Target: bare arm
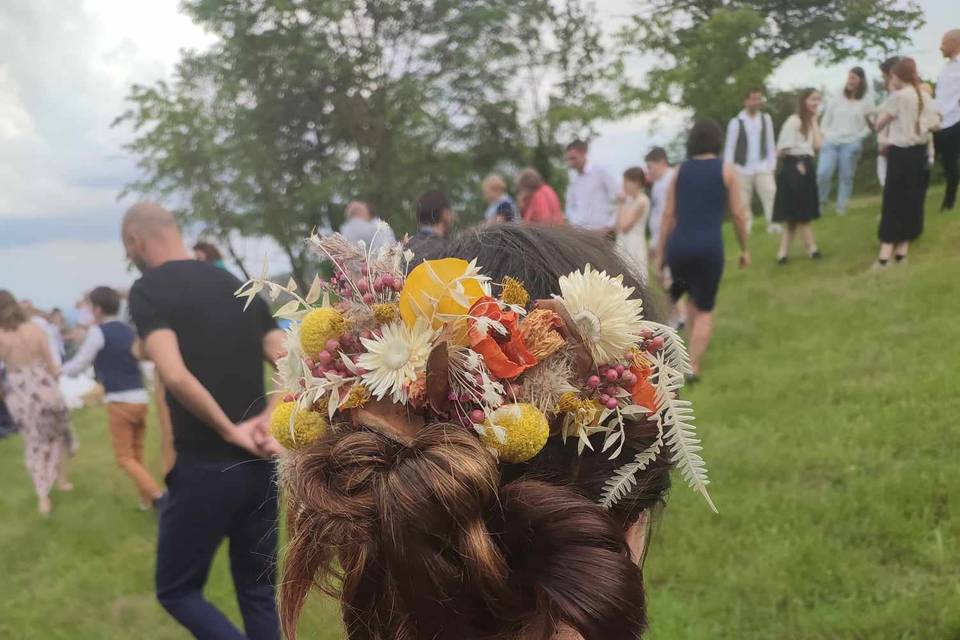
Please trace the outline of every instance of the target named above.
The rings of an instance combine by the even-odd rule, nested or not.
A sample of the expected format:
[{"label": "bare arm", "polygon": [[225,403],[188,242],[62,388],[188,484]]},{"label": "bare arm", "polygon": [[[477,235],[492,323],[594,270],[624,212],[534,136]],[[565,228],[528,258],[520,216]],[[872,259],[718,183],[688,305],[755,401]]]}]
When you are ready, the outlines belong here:
[{"label": "bare arm", "polygon": [[728,201],[732,219],[738,243],[741,249],[741,266],[747,266],[750,260],[747,242],[748,237],[747,224],[748,216],[745,203],[741,202],[741,194],[738,175],[731,164],[723,163],[723,177],[728,193]]},{"label": "bare arm", "polygon": [[656,264],[657,268],[663,265],[665,258],[665,248],[668,238],[672,233],[675,226],[676,219],[675,215],[676,183],[679,170],[674,175],[668,188],[664,208],[656,256]]},{"label": "bare arm", "polygon": [[625,233],[634,227],[644,215],[645,201],[641,200],[630,203],[625,202],[620,204],[616,227],[618,232]]},{"label": "bare arm", "polygon": [[209,392],[186,367],[181,354],[176,334],[171,329],[159,329],[150,333],[144,340],[145,353],[155,364],[160,378],[166,388],[185,408],[211,428],[225,441],[245,449],[257,455],[261,455],[261,451],[253,439],[252,428],[238,428],[223,411],[221,407]]}]

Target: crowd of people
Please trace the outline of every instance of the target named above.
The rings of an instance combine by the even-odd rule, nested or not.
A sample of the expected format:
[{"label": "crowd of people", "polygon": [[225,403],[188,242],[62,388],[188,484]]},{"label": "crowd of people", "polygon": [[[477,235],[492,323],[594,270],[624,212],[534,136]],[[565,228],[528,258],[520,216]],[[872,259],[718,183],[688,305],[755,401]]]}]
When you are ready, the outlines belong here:
[{"label": "crowd of people", "polygon": [[[92,368],[104,392],[109,430],[118,466],[131,477],[142,507],[159,513],[155,592],[164,608],[197,638],[279,639],[280,627],[275,602],[278,498],[271,458],[282,450],[266,429],[275,397],[266,393],[262,366],[282,356],[283,335],[264,300],[254,296],[247,310],[234,296],[241,284],[226,268],[217,246],[203,241],[188,249],[174,216],[157,204],[141,203],[127,210],[120,233],[128,258],[143,273],[128,293],[100,286],[85,294],[78,331],[67,330],[62,313],[39,314],[30,303],[0,290],[0,361],[3,365],[3,402],[24,439],[27,466],[42,514],[50,514],[52,489],[71,490],[67,467],[77,445],[58,377],[80,375]],[[441,190],[422,193],[416,203],[418,228],[406,244],[418,261],[451,256],[482,259],[484,268],[499,279],[520,274],[530,290],[545,299],[556,293],[558,277],[589,264],[621,274],[645,294],[655,283],[665,288],[674,303],[672,323],[688,333],[693,379],[697,379],[712,336],[714,310],[725,263],[722,224],[729,215],[740,250],[738,266],[748,268],[753,197],[758,198],[767,232],[780,235],[777,263],[788,265],[792,240],[799,236],[810,259],[822,257],[813,229],[837,179],[836,213],[846,214],[863,140],[875,134],[879,142],[878,173],[883,189],[876,271],[906,261],[910,244],[922,234],[926,192],[934,159],[939,157],[947,179],[942,210],[955,208],[960,154],[960,29],[946,33],[941,48],[947,62],[934,91],[924,85],[912,58],[891,58],[880,65],[888,94],[877,107],[868,98],[866,73],[858,66],[849,71],[841,95],[826,99],[814,88],[798,92],[795,112],[776,128],[760,88],[748,90],[741,110],[724,129],[711,119],[695,122],[687,137],[685,160],[674,167],[662,147],[648,150],[642,166],[629,167],[619,180],[590,160],[588,143],[575,139],[563,154],[571,175],[564,202],[535,169],[525,168],[514,177],[515,200],[503,175],[489,175],[480,186],[487,205],[482,225],[455,236],[455,207]],[[213,556],[224,539],[230,540],[230,563],[245,628],[242,632],[202,595]],[[162,431],[172,435],[163,487],[143,462],[150,384],[142,374],[143,361],[154,363]],[[341,236],[375,251],[396,241],[393,232],[368,202],[354,201],[347,206]],[[643,510],[663,497],[666,483],[634,486],[634,502]]]}]

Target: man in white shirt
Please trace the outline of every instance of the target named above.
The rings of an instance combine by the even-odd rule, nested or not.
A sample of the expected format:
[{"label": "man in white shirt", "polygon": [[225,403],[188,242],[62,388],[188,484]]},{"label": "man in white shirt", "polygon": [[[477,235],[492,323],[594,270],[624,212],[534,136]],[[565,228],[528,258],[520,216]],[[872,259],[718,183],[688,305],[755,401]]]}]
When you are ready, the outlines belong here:
[{"label": "man in white shirt", "polygon": [[[775,147],[775,133],[770,115],[761,111],[765,100],[763,90],[759,88],[750,88],[744,99],[744,109],[728,123],[724,153],[724,161],[735,165],[739,175],[742,200],[750,211],[754,192],[759,196],[769,232],[780,233],[783,229],[772,221],[776,189],[774,174],[777,158]],[[748,232],[752,224],[752,214],[748,219]]]},{"label": "man in white shirt", "polygon": [[612,228],[619,191],[619,184],[604,168],[587,163],[588,147],[587,143],[578,139],[566,147],[565,159],[570,170],[570,181],[567,192],[566,216],[570,224],[601,231],[607,231]]},{"label": "man in white shirt", "polygon": [[960,29],[954,29],[946,33],[943,37],[940,49],[947,61],[938,79],[936,86],[936,100],[943,117],[941,128],[935,135],[936,151],[940,158],[946,178],[947,183],[942,206],[943,211],[952,210],[955,204],[957,191],[960,180]]},{"label": "man in white shirt", "polygon": [[650,193],[651,209],[649,221],[650,235],[650,249],[655,249],[658,245],[662,222],[669,188],[676,171],[671,167],[665,150],[661,147],[653,147],[645,157],[648,178],[652,184]]}]

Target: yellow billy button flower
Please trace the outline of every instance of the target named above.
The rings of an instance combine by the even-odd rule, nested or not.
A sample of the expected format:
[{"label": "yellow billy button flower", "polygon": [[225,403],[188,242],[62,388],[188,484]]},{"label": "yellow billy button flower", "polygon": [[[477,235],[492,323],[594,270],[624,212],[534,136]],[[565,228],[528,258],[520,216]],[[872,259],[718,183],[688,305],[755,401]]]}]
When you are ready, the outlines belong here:
[{"label": "yellow billy button flower", "polygon": [[304,409],[297,409],[297,402],[282,402],[274,410],[271,416],[271,435],[286,449],[290,450],[305,447],[318,440],[325,432],[328,424],[324,414]]},{"label": "yellow billy button flower", "polygon": [[387,324],[396,320],[399,314],[399,309],[397,305],[393,303],[382,303],[373,305],[374,317],[378,324]]},{"label": "yellow billy button flower", "polygon": [[328,307],[323,307],[312,310],[303,318],[300,329],[300,342],[305,355],[311,358],[316,358],[323,351],[328,340],[337,339],[344,334],[347,329],[347,323],[344,317],[338,310]]},{"label": "yellow billy button flower", "polygon": [[465,316],[472,305],[485,294],[475,265],[464,260],[455,258],[424,261],[409,273],[400,292],[399,305],[400,314],[406,326],[412,328],[419,317],[431,323],[433,329],[438,329],[447,321],[443,317]]},{"label": "yellow billy button flower", "polygon": [[506,303],[511,305],[526,306],[530,299],[529,293],[526,290],[521,282],[515,278],[508,276],[504,280],[501,295],[501,300]]},{"label": "yellow billy button flower", "polygon": [[531,404],[519,403],[504,405],[491,413],[486,421],[481,438],[485,445],[498,451],[500,458],[506,462],[515,463],[526,462],[538,454],[544,447],[549,436],[549,424],[544,414]]}]

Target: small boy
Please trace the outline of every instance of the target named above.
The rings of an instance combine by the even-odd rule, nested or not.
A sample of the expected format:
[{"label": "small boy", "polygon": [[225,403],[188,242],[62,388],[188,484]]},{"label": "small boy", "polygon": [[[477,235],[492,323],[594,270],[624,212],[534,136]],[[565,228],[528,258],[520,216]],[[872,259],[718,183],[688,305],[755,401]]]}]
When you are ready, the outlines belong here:
[{"label": "small boy", "polygon": [[77,376],[93,364],[97,380],[103,385],[107,404],[109,426],[117,464],[137,483],[142,509],[154,508],[164,493],[144,465],[144,440],[149,397],[144,386],[139,364],[132,351],[136,333],[129,325],[117,319],[121,301],[119,294],[109,287],[97,287],[91,291],[88,297],[96,324],[90,327],[76,354],[61,368],[64,375]]}]

